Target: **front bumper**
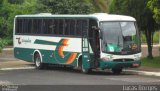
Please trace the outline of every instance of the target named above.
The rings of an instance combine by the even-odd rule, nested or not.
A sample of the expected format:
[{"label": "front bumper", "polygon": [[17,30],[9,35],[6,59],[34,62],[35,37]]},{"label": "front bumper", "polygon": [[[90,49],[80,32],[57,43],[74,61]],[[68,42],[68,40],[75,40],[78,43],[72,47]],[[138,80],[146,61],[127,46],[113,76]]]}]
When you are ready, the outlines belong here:
[{"label": "front bumper", "polygon": [[139,60],[140,61],[135,61],[121,62],[107,61],[100,60],[100,68],[102,69],[106,69],[119,68],[136,68],[140,66],[141,65],[141,61]]}]

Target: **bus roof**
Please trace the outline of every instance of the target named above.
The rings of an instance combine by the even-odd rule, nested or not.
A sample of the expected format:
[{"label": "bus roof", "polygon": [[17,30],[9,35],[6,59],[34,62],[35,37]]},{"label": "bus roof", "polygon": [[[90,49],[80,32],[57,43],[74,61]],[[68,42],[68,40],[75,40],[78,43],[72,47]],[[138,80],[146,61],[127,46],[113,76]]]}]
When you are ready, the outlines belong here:
[{"label": "bus roof", "polygon": [[56,14],[58,15],[54,14],[46,13],[40,13],[40,14],[26,15],[17,15],[16,18],[19,17],[34,17],[32,18],[36,17],[34,18],[39,17],[53,17],[64,18],[62,17],[69,18],[91,18],[95,19],[99,21],[136,21],[135,18],[134,18],[130,16],[118,15],[103,13],[97,13],[85,15],[77,15],[79,14],[75,15],[66,15],[68,14],[64,15],[58,14],[60,15]]}]

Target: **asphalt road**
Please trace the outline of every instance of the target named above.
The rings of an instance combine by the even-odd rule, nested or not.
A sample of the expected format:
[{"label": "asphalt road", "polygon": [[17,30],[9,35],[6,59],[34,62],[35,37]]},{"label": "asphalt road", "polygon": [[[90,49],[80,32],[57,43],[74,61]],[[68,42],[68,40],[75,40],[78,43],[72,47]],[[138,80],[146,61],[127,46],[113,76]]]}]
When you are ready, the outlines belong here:
[{"label": "asphalt road", "polygon": [[160,78],[156,77],[146,76],[140,76],[136,74],[132,73],[124,72],[120,75],[114,75],[109,71],[105,72],[107,71],[100,72],[95,71],[92,73],[88,75],[89,74],[84,74],[82,73],[78,70],[77,69],[61,68],[50,67],[50,68],[44,70],[30,69],[9,70],[4,71],[0,71],[0,85],[4,84],[8,85],[7,84],[28,85],[136,85],[140,84],[145,85],[160,85]]}]

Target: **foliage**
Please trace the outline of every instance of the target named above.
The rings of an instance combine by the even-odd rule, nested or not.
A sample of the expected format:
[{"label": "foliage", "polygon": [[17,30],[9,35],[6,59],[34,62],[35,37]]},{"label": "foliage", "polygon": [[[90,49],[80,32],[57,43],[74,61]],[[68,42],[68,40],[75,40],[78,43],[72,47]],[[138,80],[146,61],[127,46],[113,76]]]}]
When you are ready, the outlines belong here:
[{"label": "foliage", "polygon": [[132,16],[136,18],[138,25],[140,30],[144,31],[146,39],[147,39],[148,51],[148,56],[149,58],[153,58],[152,53],[153,36],[153,35],[155,31],[155,30],[159,30],[157,28],[158,26],[152,16],[153,16],[153,14],[149,9],[147,6],[147,2],[150,0],[113,0],[113,1],[110,6],[110,12],[113,13],[118,14],[122,14]]},{"label": "foliage", "polygon": [[[1,0],[0,3],[0,13],[1,11],[0,16],[0,49],[1,49],[7,44],[11,45],[12,44],[12,40],[13,28],[14,17],[19,14],[27,14],[34,13],[35,11],[36,0]],[[6,38],[7,36],[7,40]]]},{"label": "foliage", "polygon": [[89,0],[38,0],[37,3],[38,3],[37,6],[37,12],[53,13],[54,14],[85,14],[92,13],[94,12],[94,8],[92,4],[87,1]]},{"label": "foliage", "polygon": [[3,48],[3,47],[7,45],[7,41],[0,38],[0,53],[1,51]]},{"label": "foliage", "polygon": [[25,1],[21,0],[2,0],[0,6],[0,13],[1,11],[0,16],[0,35],[1,39],[3,37],[12,37],[11,34],[12,36],[13,28],[13,23],[15,15],[22,14],[26,14],[33,13],[35,9],[34,8],[35,4],[36,4],[35,0],[23,0]]},{"label": "foliage", "polygon": [[1,3],[0,7],[1,5],[0,12],[1,12],[0,15],[0,37],[2,37],[7,36],[9,31],[8,32],[8,28],[7,25],[8,27],[8,23],[7,19],[9,16],[8,12],[10,12],[10,10],[6,3],[6,0],[2,0]]},{"label": "foliage", "polygon": [[[159,33],[160,32],[156,31],[153,36],[153,44],[158,44],[159,42]],[[141,42],[143,43],[147,43],[146,38],[144,33],[141,33]]]},{"label": "foliage", "polygon": [[160,62],[160,60],[159,62],[160,57],[155,57],[154,59],[142,58],[142,62],[141,60],[142,64],[142,67],[146,67],[155,68],[160,68],[160,64],[159,66]]},{"label": "foliage", "polygon": [[97,12],[101,12],[105,13],[108,12],[108,5],[113,1],[111,0],[47,0],[49,1],[45,0],[39,0],[37,3],[37,12],[41,12],[50,13],[50,12],[54,14],[85,14]]},{"label": "foliage", "polygon": [[[85,14],[92,13],[100,11],[107,11],[107,2],[109,3],[110,0],[0,0],[0,34],[0,38],[8,37],[12,38],[13,29],[13,25],[14,17],[19,14],[27,14],[44,13],[42,12],[46,13],[63,14]],[[92,1],[98,2],[100,2],[96,4]],[[101,10],[102,9],[104,10]]]},{"label": "foliage", "polygon": [[91,1],[94,6],[95,10],[95,12],[101,12],[105,13],[108,12],[108,5],[110,0],[90,0],[90,3]]},{"label": "foliage", "polygon": [[153,11],[154,15],[155,16],[153,16],[156,21],[156,22],[160,24],[160,0],[159,1],[157,0],[149,0],[148,5],[149,8]]}]

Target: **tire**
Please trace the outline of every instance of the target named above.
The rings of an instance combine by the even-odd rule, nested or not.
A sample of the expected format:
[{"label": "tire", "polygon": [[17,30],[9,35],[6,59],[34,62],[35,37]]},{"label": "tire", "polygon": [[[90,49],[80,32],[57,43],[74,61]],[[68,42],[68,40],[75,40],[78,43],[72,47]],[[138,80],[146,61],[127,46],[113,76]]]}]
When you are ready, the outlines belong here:
[{"label": "tire", "polygon": [[112,70],[113,74],[119,75],[122,71],[122,68],[117,69],[119,68],[113,68]]},{"label": "tire", "polygon": [[36,69],[43,69],[44,67],[44,66],[41,59],[39,54],[37,52],[34,56],[34,62]]}]

